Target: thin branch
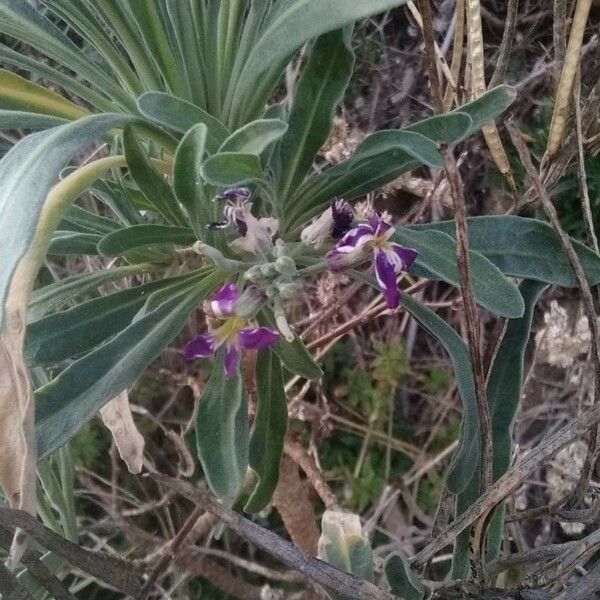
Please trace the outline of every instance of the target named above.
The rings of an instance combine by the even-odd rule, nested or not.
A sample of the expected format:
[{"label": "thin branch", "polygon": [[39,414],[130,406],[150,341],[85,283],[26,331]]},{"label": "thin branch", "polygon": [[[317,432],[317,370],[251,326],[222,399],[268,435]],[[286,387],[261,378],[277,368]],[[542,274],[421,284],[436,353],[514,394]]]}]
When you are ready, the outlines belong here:
[{"label": "thin branch", "polygon": [[483,487],[484,491],[491,486],[493,479],[492,465],[493,453],[491,421],[486,396],[484,365],[481,354],[479,334],[480,329],[475,299],[471,283],[469,253],[468,230],[466,215],[466,208],[462,183],[452,150],[445,149],[443,153],[445,160],[445,168],[455,206],[455,217],[457,248],[457,261],[460,279],[460,286],[465,312],[470,355],[474,374],[476,396],[481,434],[480,457]]},{"label": "thin branch", "polygon": [[302,573],[324,587],[354,600],[394,600],[394,596],[361,579],[357,578],[303,552],[276,534],[263,528],[222,505],[210,493],[195,488],[186,482],[155,473],[148,475],[158,482],[178,492],[196,504],[202,506],[208,511],[216,515],[231,529],[240,536],[290,567]]},{"label": "thin branch", "polygon": [[505,77],[511,53],[512,44],[515,34],[519,5],[519,0],[508,0],[507,13],[502,41],[499,49],[498,56],[496,60],[496,66],[489,84],[490,89],[502,83]]}]

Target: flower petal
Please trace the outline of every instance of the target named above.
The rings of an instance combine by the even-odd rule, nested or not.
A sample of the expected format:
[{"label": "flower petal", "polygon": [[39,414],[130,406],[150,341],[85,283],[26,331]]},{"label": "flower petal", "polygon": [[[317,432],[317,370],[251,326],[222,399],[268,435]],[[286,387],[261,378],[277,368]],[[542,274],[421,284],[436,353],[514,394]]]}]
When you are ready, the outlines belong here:
[{"label": "flower petal", "polygon": [[350,253],[370,241],[374,238],[374,229],[368,224],[361,224],[351,230],[345,235],[342,238],[335,247],[335,250],[339,253]]},{"label": "flower petal", "polygon": [[239,292],[236,285],[232,283],[228,283],[223,285],[214,295],[211,300],[211,308],[214,314],[219,317],[232,316],[235,302],[239,297]]},{"label": "flower petal", "polygon": [[254,350],[263,348],[271,345],[276,342],[279,337],[279,333],[272,329],[265,327],[256,327],[254,328],[245,328],[239,331],[238,338],[241,347]]},{"label": "flower petal", "polygon": [[215,349],[215,337],[211,334],[204,334],[195,337],[186,344],[183,350],[183,355],[185,360],[191,361],[198,358],[207,357],[214,355]]},{"label": "flower petal", "polygon": [[419,254],[417,250],[411,248],[405,247],[395,243],[391,243],[391,249],[401,261],[402,265],[400,269],[401,271],[405,271],[409,269]]},{"label": "flower petal", "polygon": [[335,248],[326,254],[326,258],[328,266],[331,271],[340,271],[350,267],[365,259],[368,255],[364,252],[364,247],[360,246],[347,253],[341,253]]},{"label": "flower petal", "polygon": [[334,239],[341,239],[350,229],[355,216],[350,205],[345,201],[341,199],[335,199],[332,204],[331,209],[331,214],[333,221],[333,226],[331,232],[331,237]]},{"label": "flower petal", "polygon": [[375,258],[374,262],[376,277],[382,292],[384,296],[388,307],[393,309],[398,307],[400,302],[400,296],[396,279],[396,272],[394,266],[390,261],[387,252],[383,250],[378,250],[375,254]]},{"label": "flower petal", "polygon": [[379,213],[374,213],[370,221],[370,225],[372,228],[376,237],[380,237],[389,238],[395,231],[393,227],[387,221],[383,219]]},{"label": "flower petal", "polygon": [[237,347],[233,344],[226,346],[224,362],[224,370],[227,377],[230,378],[234,377],[237,373],[237,368],[239,360],[239,351]]}]

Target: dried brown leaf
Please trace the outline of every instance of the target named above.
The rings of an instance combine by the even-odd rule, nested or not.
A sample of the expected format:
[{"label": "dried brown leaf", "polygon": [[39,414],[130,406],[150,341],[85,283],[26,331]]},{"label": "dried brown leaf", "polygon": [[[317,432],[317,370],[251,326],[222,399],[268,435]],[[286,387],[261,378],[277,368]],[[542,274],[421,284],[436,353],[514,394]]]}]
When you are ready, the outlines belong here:
[{"label": "dried brown leaf", "polygon": [[144,439],[137,428],[133,420],[129,402],[128,391],[124,391],[107,403],[100,411],[100,415],[106,427],[110,430],[120,455],[131,473],[138,474],[142,471],[143,463],[143,456],[145,443]]}]

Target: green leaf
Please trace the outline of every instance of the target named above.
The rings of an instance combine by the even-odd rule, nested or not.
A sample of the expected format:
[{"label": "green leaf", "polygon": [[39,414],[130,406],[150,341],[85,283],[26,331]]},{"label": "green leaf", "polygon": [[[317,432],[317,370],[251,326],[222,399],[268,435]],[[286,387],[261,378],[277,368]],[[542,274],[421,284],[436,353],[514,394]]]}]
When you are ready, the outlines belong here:
[{"label": "green leaf", "polygon": [[230,134],[226,127],[217,119],[202,109],[180,98],[161,92],[147,92],[138,98],[138,108],[144,116],[177,132],[184,133],[199,123],[203,123],[207,128],[207,137],[206,146],[209,153],[214,154]]},{"label": "green leaf", "polygon": [[463,414],[460,431],[459,444],[447,473],[446,483],[449,490],[455,494],[459,494],[469,483],[478,465],[479,451],[479,421],[473,374],[468,350],[463,341],[453,328],[437,315],[408,295],[401,293],[401,304],[431,335],[441,343],[451,359],[462,403],[462,410]]},{"label": "green leaf", "polygon": [[334,7],[330,0],[282,0],[272,9],[259,39],[250,52],[236,89],[239,104],[250,90],[255,86],[261,75],[269,67],[290,56],[306,42],[330,31],[336,30],[353,22],[404,4],[406,0],[371,0],[367,3],[354,0],[337,0]]},{"label": "green leaf", "polygon": [[398,551],[389,555],[384,562],[384,570],[387,582],[392,593],[404,600],[424,600],[426,591],[418,576],[410,567],[408,562]]},{"label": "green leaf", "polygon": [[[456,243],[450,236],[439,231],[416,231],[406,228],[399,228],[393,236],[395,241],[419,251],[419,255],[410,272],[427,278],[442,280],[457,287],[460,287],[456,255]],[[510,318],[516,318],[522,316],[524,309],[523,300],[516,285],[509,281],[499,269],[485,257],[471,249],[470,251],[471,281],[476,300],[480,305],[496,314]]]},{"label": "green leaf", "polygon": [[91,256],[98,255],[97,245],[103,237],[97,234],[76,232],[72,231],[55,231],[53,235],[52,240],[48,248],[47,253],[51,255],[61,256],[78,255],[89,255]]},{"label": "green leaf", "polygon": [[502,476],[509,468],[512,452],[512,427],[521,402],[525,353],[526,347],[530,337],[533,316],[536,304],[543,291],[548,287],[546,283],[528,280],[521,283],[521,290],[525,303],[525,313],[521,318],[508,321],[507,329],[492,366],[488,381],[487,396],[492,424],[494,481]]},{"label": "green leaf", "polygon": [[[567,287],[576,287],[577,283],[573,272],[557,235],[549,224],[539,220],[509,215],[474,217],[468,219],[469,241],[471,249],[485,256],[507,275],[540,281]],[[600,284],[600,256],[576,240],[572,241],[591,286]],[[443,222],[412,226],[408,228],[416,231],[427,230],[434,230],[443,232],[454,237],[454,221]]]},{"label": "green leaf", "polygon": [[28,324],[26,334],[24,353],[27,362],[30,366],[56,363],[94,348],[108,338],[126,328],[151,294],[158,290],[170,289],[176,284],[187,282],[187,288],[198,282],[198,273],[165,279],[133,288],[124,290],[82,303],[68,310],[53,314]]},{"label": "green leaf", "polygon": [[191,224],[199,239],[205,239],[206,227],[210,222],[210,205],[208,204],[200,171],[204,159],[207,137],[207,126],[201,123],[191,128],[181,141],[176,151],[173,170],[173,187],[176,195],[188,214]]},{"label": "green leaf", "polygon": [[187,223],[171,187],[152,165],[149,158],[130,127],[126,127],[123,136],[123,143],[124,153],[132,176],[138,186],[157,214],[162,215],[169,223],[182,226]]},{"label": "green leaf", "polygon": [[227,152],[234,152],[238,153],[260,155],[274,142],[280,139],[288,129],[288,125],[284,122],[278,119],[259,119],[251,122],[239,129],[227,138],[219,150],[219,154]]},{"label": "green leaf", "polygon": [[91,233],[102,234],[107,234],[117,230],[121,229],[121,225],[113,220],[88,211],[76,205],[71,205],[63,216],[62,223],[68,223],[82,228]]},{"label": "green leaf", "polygon": [[60,171],[67,164],[71,157],[111,129],[136,120],[136,118],[120,114],[108,114],[88,117],[42,132],[32,134],[19,141],[0,161],[0,237],[4,244],[0,264],[0,324],[3,319],[3,309],[5,296],[15,267],[28,249],[38,222],[41,209],[50,190],[57,181]]},{"label": "green leaf", "polygon": [[35,112],[29,112],[18,110],[0,110],[0,129],[21,129],[42,130],[64,124],[68,122],[66,119],[49,115],[46,115]]},{"label": "green leaf", "polygon": [[388,130],[374,133],[367,137],[357,148],[351,160],[358,166],[363,161],[393,152],[400,151],[415,159],[420,163],[435,168],[443,168],[443,160],[436,144],[429,138],[419,133],[407,130]]},{"label": "green leaf", "polygon": [[257,397],[257,408],[249,443],[249,466],[257,473],[258,481],[244,509],[247,513],[257,513],[264,509],[270,501],[278,482],[280,461],[282,456],[288,420],[287,403],[280,360],[274,353],[268,349],[258,353],[256,369]]},{"label": "green leaf", "polygon": [[99,252],[104,256],[109,257],[122,256],[135,249],[159,246],[159,247],[176,245],[181,246],[191,246],[197,239],[193,231],[187,228],[148,224],[142,224],[120,229],[109,234],[102,238],[98,245]]},{"label": "green leaf", "polygon": [[343,97],[353,71],[354,59],[349,32],[344,30],[338,30],[321,36],[315,43],[297,86],[289,119],[289,129],[281,141],[278,159],[281,169],[278,187],[281,199],[284,201],[293,193],[312,167],[315,156],[323,146],[330,132],[334,114]]},{"label": "green leaf", "polygon": [[[309,380],[319,380],[323,375],[323,371],[314,361],[310,353],[302,341],[297,334],[292,342],[287,342],[283,336],[279,337],[275,344],[271,347],[273,352],[279,357],[284,368],[291,373],[305,378]],[[260,322],[276,330],[276,325],[274,315],[269,311],[264,309],[258,318]]]},{"label": "green leaf", "polygon": [[220,351],[214,362],[211,374],[200,400],[196,421],[196,429],[197,451],[208,483],[212,491],[220,498],[230,503],[234,501],[241,489],[247,472],[249,457],[249,434],[247,400],[238,366],[236,375],[230,378],[225,375],[223,351]]},{"label": "green leaf", "polygon": [[506,85],[500,85],[488,91],[477,99],[458,108],[458,111],[467,113],[471,117],[472,121],[471,129],[468,136],[480,130],[482,126],[494,120],[499,116],[513,103],[516,98],[517,93],[514,87]]},{"label": "green leaf", "polygon": [[32,46],[45,55],[78,74],[99,90],[111,98],[121,107],[134,108],[133,99],[118,86],[112,76],[99,67],[49,19],[44,16],[40,10],[35,10],[26,0],[3,0],[0,4],[0,32],[13,37]]},{"label": "green leaf", "polygon": [[28,318],[30,322],[39,319],[45,314],[68,302],[94,291],[101,285],[124,277],[146,272],[157,268],[147,264],[117,267],[83,275],[73,276],[35,290],[32,295],[28,311]]},{"label": "green leaf", "polygon": [[43,458],[65,443],[109,400],[122,391],[131,387],[147,368],[177,336],[186,322],[190,313],[199,305],[222,280],[221,273],[211,273],[193,290],[174,297],[132,324],[108,342],[73,363],[56,378],[36,391],[36,430],[39,458]]},{"label": "green leaf", "polygon": [[[447,114],[435,116],[413,124],[404,129],[377,133],[370,136],[361,144],[363,150],[369,150],[369,159],[360,160],[360,154],[320,173],[312,175],[299,189],[286,215],[287,228],[300,225],[309,218],[321,212],[334,196],[350,199],[360,197],[395,179],[402,174],[419,166],[419,160],[401,148],[393,146],[394,138],[403,138],[406,132],[421,134],[436,144],[442,143],[452,145],[457,143],[503,112],[514,101],[514,90],[507,86],[499,86],[473,102],[464,105]],[[380,145],[382,153],[378,154],[375,149]],[[433,148],[429,147],[428,154],[433,153]]]},{"label": "green leaf", "polygon": [[259,157],[252,154],[246,154],[229,152],[215,155],[207,159],[202,166],[201,171],[203,177],[207,182],[216,186],[225,187],[230,187],[262,180],[263,174]]}]

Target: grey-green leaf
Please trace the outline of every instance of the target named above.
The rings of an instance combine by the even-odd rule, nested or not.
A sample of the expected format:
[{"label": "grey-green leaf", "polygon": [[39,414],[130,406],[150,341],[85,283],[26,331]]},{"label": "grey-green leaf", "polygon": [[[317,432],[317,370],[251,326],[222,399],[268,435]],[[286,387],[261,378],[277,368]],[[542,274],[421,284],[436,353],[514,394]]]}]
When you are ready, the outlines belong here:
[{"label": "grey-green leaf", "polygon": [[[271,348],[279,358],[283,367],[289,372],[300,376],[310,380],[318,380],[323,376],[323,372],[317,363],[315,363],[310,353],[300,338],[296,334],[294,340],[288,343],[282,335]],[[259,318],[260,321],[272,328],[276,328],[274,315],[269,311],[264,309]]]},{"label": "grey-green leaf", "polygon": [[206,227],[210,220],[210,206],[208,205],[200,172],[206,150],[207,134],[207,126],[201,123],[191,128],[182,139],[176,151],[173,170],[173,188],[178,199],[186,210],[192,226],[197,235],[202,239],[204,238]]},{"label": "grey-green leaf", "polygon": [[196,437],[198,454],[208,483],[212,491],[220,498],[232,504],[241,490],[248,467],[249,453],[249,433],[247,401],[239,366],[234,377],[227,377],[224,371],[224,359],[222,350],[215,359],[210,377],[199,401],[196,423]]},{"label": "grey-green leaf", "polygon": [[139,274],[153,269],[152,265],[146,264],[118,267],[88,274],[73,276],[35,290],[32,295],[27,315],[30,322],[39,319],[45,314],[76,298],[92,292],[101,285],[127,276]]},{"label": "grey-green leaf", "polygon": [[401,304],[432,336],[440,342],[448,354],[452,362],[456,379],[462,402],[463,413],[459,438],[459,444],[447,473],[446,483],[452,493],[458,494],[468,485],[477,467],[479,455],[479,423],[473,374],[468,350],[462,339],[450,325],[433,312],[408,295],[401,293]]},{"label": "grey-green leaf", "polygon": [[335,111],[342,100],[352,74],[354,63],[354,53],[351,46],[351,31],[337,30],[322,36],[315,42],[307,64],[298,83],[289,119],[289,129],[281,141],[277,163],[281,169],[278,187],[283,202],[293,193],[311,169],[316,155],[323,146],[329,134]]},{"label": "grey-green leaf", "polygon": [[2,320],[5,295],[14,269],[28,248],[34,233],[42,207],[48,193],[57,180],[60,172],[74,154],[81,150],[111,129],[137,119],[120,114],[106,114],[93,116],[28,136],[17,143],[0,161],[0,237],[3,241],[3,250],[0,262],[0,324]]},{"label": "grey-green leaf", "polygon": [[197,273],[157,281],[97,298],[78,305],[68,310],[53,314],[28,324],[25,342],[24,355],[29,365],[35,365],[56,363],[89,350],[128,326],[136,314],[153,292],[164,289],[183,282],[188,282],[188,288],[199,279]]},{"label": "grey-green leaf", "polygon": [[225,140],[218,153],[231,152],[260,155],[274,142],[280,139],[288,129],[288,125],[279,119],[259,119],[251,122],[237,130],[229,137]]},{"label": "grey-green leaf", "polygon": [[[577,283],[569,262],[565,255],[558,237],[550,225],[540,220],[509,215],[474,217],[468,219],[469,241],[471,249],[485,256],[507,275],[540,281],[567,287],[576,287]],[[595,285],[600,283],[600,257],[577,240],[572,240],[590,284]],[[451,220],[442,222],[411,226],[413,230],[436,230],[454,236],[454,224]]]},{"label": "grey-green leaf", "polygon": [[[401,244],[418,250],[420,254],[410,271],[416,275],[445,281],[455,286],[459,286],[459,277],[457,265],[455,242],[450,236],[439,231],[416,231],[406,228],[399,228],[394,235],[394,239]],[[470,250],[471,276],[472,287],[478,304],[499,315],[514,318],[522,316],[524,309],[523,300],[516,285],[507,279],[501,271],[488,259],[474,250]]]},{"label": "grey-green leaf", "polygon": [[264,509],[270,501],[278,482],[280,461],[283,451],[288,419],[287,403],[280,360],[270,349],[259,352],[256,367],[257,403],[256,415],[251,432],[249,450],[249,466],[254,470],[258,477],[258,481],[251,494],[244,509],[247,513],[257,513]]},{"label": "grey-green leaf", "polygon": [[132,386],[150,364],[179,333],[187,320],[189,315],[222,280],[220,272],[209,275],[192,291],[174,297],[132,324],[108,342],[73,363],[57,377],[36,391],[36,432],[39,456],[43,458],[65,443],[109,400],[122,391]]},{"label": "grey-green leaf", "polygon": [[209,183],[216,186],[224,187],[228,187],[255,182],[263,179],[263,174],[259,157],[253,154],[228,152],[215,155],[207,159],[202,166],[201,171],[203,178]]},{"label": "grey-green leaf", "polygon": [[123,139],[124,154],[132,176],[141,191],[152,206],[153,210],[164,218],[170,224],[182,226],[186,224],[186,219],[171,187],[162,176],[154,168],[147,154],[135,135],[132,128],[126,127],[124,132]]},{"label": "grey-green leaf", "polygon": [[109,234],[102,238],[98,244],[98,251],[104,256],[109,257],[122,256],[133,250],[147,247],[190,246],[198,239],[192,230],[184,227],[176,227],[163,225],[143,224],[120,229]]},{"label": "grey-green leaf", "polygon": [[226,127],[217,119],[199,107],[182,99],[163,92],[147,92],[138,98],[138,108],[143,115],[152,120],[180,133],[184,133],[199,123],[203,123],[207,128],[207,149],[211,154],[216,152],[230,134]]},{"label": "grey-green leaf", "polygon": [[418,576],[410,567],[407,560],[399,553],[395,552],[388,556],[384,563],[384,570],[387,582],[393,594],[404,600],[424,600],[426,591]]}]

